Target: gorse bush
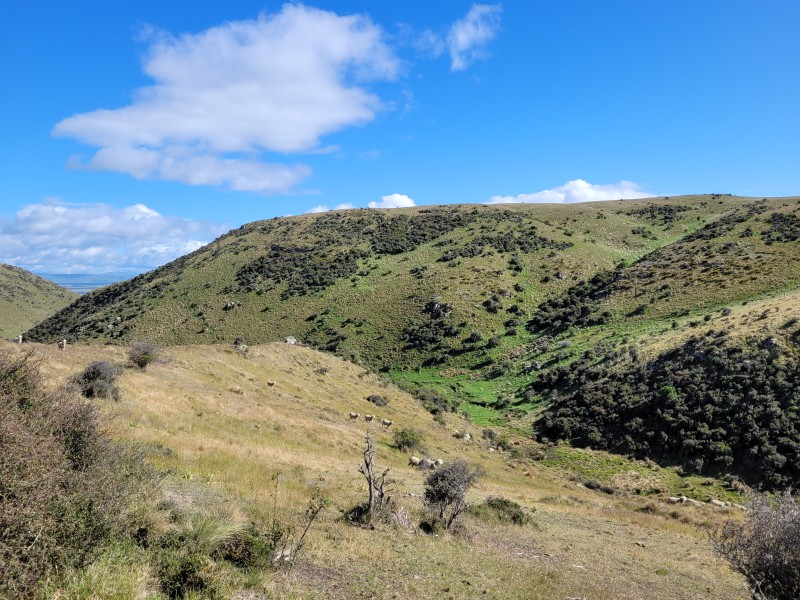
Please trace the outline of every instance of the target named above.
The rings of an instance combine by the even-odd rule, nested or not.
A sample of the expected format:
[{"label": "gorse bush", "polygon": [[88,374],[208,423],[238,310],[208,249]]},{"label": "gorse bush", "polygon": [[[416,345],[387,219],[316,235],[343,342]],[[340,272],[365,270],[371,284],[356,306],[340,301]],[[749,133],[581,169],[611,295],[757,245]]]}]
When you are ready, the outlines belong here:
[{"label": "gorse bush", "polygon": [[70,568],[80,568],[91,560],[104,542],[127,527],[127,508],[150,491],[151,475],[138,458],[109,442],[99,429],[99,416],[96,408],[85,400],[77,399],[67,391],[49,392],[42,384],[37,361],[32,354],[14,356],[9,353],[0,353],[0,597],[26,598],[33,596],[39,583]]},{"label": "gorse bush", "polygon": [[94,361],[80,373],[72,377],[70,381],[70,387],[78,392],[86,398],[109,398],[115,400],[119,400],[119,391],[116,384],[118,377],[124,370],[122,366],[106,361]]},{"label": "gorse bush", "polygon": [[800,503],[795,496],[787,492],[772,498],[760,494],[753,497],[744,527],[740,521],[728,523],[712,537],[717,552],[729,561],[732,567],[748,579],[754,600],[795,600],[800,597]]}]

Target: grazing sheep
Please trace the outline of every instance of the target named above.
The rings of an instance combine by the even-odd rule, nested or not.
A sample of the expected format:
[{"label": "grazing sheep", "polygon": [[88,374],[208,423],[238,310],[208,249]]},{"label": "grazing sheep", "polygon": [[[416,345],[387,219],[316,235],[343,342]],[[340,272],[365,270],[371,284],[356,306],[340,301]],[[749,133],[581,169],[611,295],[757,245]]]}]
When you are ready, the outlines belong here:
[{"label": "grazing sheep", "polygon": [[349,414],[349,418],[352,420],[356,420],[359,418],[360,414],[361,413],[354,412],[350,412]]},{"label": "grazing sheep", "polygon": [[275,385],[275,381],[270,381],[272,380],[268,381],[267,382],[268,387],[274,387]]},{"label": "grazing sheep", "polygon": [[687,502],[698,506],[703,506],[702,502],[692,499],[683,495],[678,497],[669,497],[668,502],[672,504],[686,504]]},{"label": "grazing sheep", "polygon": [[410,456],[408,465],[414,467],[424,470],[432,470],[436,468],[437,462],[428,458],[422,458],[415,456]]},{"label": "grazing sheep", "polygon": [[470,442],[471,440],[471,434],[467,433],[465,433],[462,439],[466,442]]},{"label": "grazing sheep", "polygon": [[368,414],[367,413],[364,417],[365,421],[368,422],[372,422],[374,418],[374,415]]},{"label": "grazing sheep", "polygon": [[382,418],[381,421],[381,425],[386,429],[388,429],[393,423],[393,421]]},{"label": "grazing sheep", "polygon": [[62,341],[57,342],[58,349],[62,351],[65,350],[67,344],[67,340],[65,339],[60,340]]},{"label": "grazing sheep", "polygon": [[440,466],[443,465],[443,460],[441,459],[437,459],[435,460],[436,466]]},{"label": "grazing sheep", "polygon": [[710,501],[711,504],[720,508],[727,508],[731,506],[730,502],[726,502],[711,498]]}]

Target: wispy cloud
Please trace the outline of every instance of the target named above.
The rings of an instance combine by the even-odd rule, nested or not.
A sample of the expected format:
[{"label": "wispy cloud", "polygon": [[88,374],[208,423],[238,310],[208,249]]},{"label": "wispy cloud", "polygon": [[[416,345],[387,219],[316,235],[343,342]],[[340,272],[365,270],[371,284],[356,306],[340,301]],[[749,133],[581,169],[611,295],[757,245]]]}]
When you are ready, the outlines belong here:
[{"label": "wispy cloud", "polygon": [[127,270],[140,272],[151,269],[199,248],[225,232],[229,228],[219,224],[163,215],[143,204],[134,204],[120,209],[106,204],[69,204],[51,200],[44,203],[27,205],[18,211],[15,218],[0,220],[0,261],[39,272],[56,273],[100,273],[119,270]]},{"label": "wispy cloud", "polygon": [[382,196],[380,202],[373,201],[368,204],[368,208],[379,209],[409,207],[416,206],[415,201],[406,195],[394,193],[386,196]]},{"label": "wispy cloud", "polygon": [[652,197],[656,195],[641,189],[639,185],[630,181],[623,180],[615,184],[593,184],[581,179],[576,179],[568,182],[561,186],[533,193],[527,193],[514,196],[493,196],[486,204],[513,203],[568,203],[597,201],[621,199],[632,199]]},{"label": "wispy cloud", "polygon": [[178,181],[193,185],[210,185],[263,193],[286,192],[310,175],[310,169],[303,165],[263,162],[263,152],[287,154],[318,152],[323,135],[371,121],[382,107],[381,100],[364,86],[368,82],[394,80],[401,64],[384,40],[382,30],[363,15],[344,16],[300,5],[285,4],[280,13],[260,15],[259,19],[226,23],[199,33],[174,37],[166,33],[152,33],[142,68],[156,83],[136,91],[131,105],[111,110],[102,109],[69,117],[54,126],[54,135],[72,138],[100,149],[87,161],[73,158],[72,166],[121,172],[137,177]]},{"label": "wispy cloud", "polygon": [[500,29],[502,9],[501,5],[474,4],[465,16],[451,24],[446,33],[438,33],[430,29],[426,29],[419,34],[414,41],[414,46],[424,54],[437,58],[447,51],[450,55],[452,71],[464,71],[474,62],[488,55],[487,46],[497,35]]}]

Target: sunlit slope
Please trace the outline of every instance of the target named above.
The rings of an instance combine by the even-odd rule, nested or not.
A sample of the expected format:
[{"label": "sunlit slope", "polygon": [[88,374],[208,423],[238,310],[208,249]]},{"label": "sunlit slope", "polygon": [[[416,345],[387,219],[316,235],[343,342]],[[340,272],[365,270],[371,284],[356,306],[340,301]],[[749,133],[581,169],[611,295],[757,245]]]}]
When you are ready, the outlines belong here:
[{"label": "sunlit slope", "polygon": [[36,324],[60,310],[78,298],[78,295],[66,289],[23,269],[5,264],[0,264],[0,337],[5,338],[14,337],[26,331]]},{"label": "sunlit slope", "polygon": [[[240,337],[249,343],[280,340],[287,335],[379,367],[416,366],[432,358],[469,353],[475,348],[465,339],[509,335],[508,344],[524,343],[521,326],[539,303],[622,261],[630,263],[697,230],[703,224],[752,205],[753,200],[718,195],[570,205],[455,206],[384,211],[355,210],[255,222],[237,229],[194,253],[140,277],[88,294],[29,333],[41,342],[66,337],[70,340],[104,339],[118,341],[145,339],[165,344],[228,343]],[[431,301],[445,308],[441,314],[434,314]],[[767,201],[770,206],[784,201]]]},{"label": "sunlit slope", "polygon": [[[575,450],[583,478],[596,477],[620,487],[615,496],[589,490],[561,474],[566,448],[539,448],[529,438],[511,438],[517,451],[492,450],[477,428],[451,414],[443,426],[419,410],[415,400],[356,366],[306,348],[273,344],[251,348],[247,358],[226,346],[185,346],[165,349],[162,362],[151,364],[145,372],[129,369],[120,378],[121,402],[100,401],[115,438],[141,443],[157,464],[171,473],[162,487],[170,502],[236,513],[301,515],[312,490],[319,487],[332,501],[314,529],[297,567],[288,575],[266,571],[226,583],[229,597],[250,597],[242,594],[300,598],[408,597],[565,598],[747,598],[746,585],[713,555],[705,534],[693,524],[718,520],[726,515],[709,507],[670,507],[665,496],[681,492],[703,499],[725,492],[720,488],[678,478],[672,470]],[[488,472],[468,497],[475,504],[492,494],[510,498],[532,512],[533,524],[520,527],[466,517],[462,535],[427,536],[412,526],[420,516],[423,474],[408,466],[408,454],[393,448],[392,429],[412,427],[423,433],[423,454],[446,461],[463,458]],[[370,427],[378,443],[378,460],[397,481],[396,502],[408,513],[411,528],[380,526],[375,530],[351,526],[340,520],[343,512],[366,498],[366,486],[357,470],[366,433]],[[125,362],[126,350],[120,346],[74,346],[61,353],[50,345],[37,348],[53,386],[97,359]],[[363,421],[366,412],[394,421],[389,432]],[[374,393],[386,397],[388,405],[379,409],[365,399]],[[473,434],[470,444],[451,436],[455,428]],[[537,448],[545,454],[541,461],[530,458]],[[350,420],[349,412],[361,412],[362,418]]]}]

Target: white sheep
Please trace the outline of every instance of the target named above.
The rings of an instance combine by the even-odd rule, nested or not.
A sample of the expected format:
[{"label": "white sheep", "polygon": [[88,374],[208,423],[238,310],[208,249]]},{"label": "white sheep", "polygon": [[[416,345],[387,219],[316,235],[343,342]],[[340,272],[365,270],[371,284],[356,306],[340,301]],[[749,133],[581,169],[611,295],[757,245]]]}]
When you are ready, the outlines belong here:
[{"label": "white sheep", "polygon": [[388,429],[393,423],[393,421],[382,418],[381,421],[381,425],[386,429]]},{"label": "white sheep", "polygon": [[352,420],[356,420],[359,418],[360,414],[356,412],[350,412],[349,414],[349,418]]},{"label": "white sheep", "polygon": [[18,344],[22,344],[23,342],[23,338],[22,334],[19,334],[16,341],[17,341]]},{"label": "white sheep", "polygon": [[423,458],[419,466],[422,470],[432,470],[436,468],[436,462],[428,458]]},{"label": "white sheep", "polygon": [[65,339],[60,340],[62,341],[57,342],[57,345],[58,349],[62,351],[65,350],[67,344],[67,340]]},{"label": "white sheep", "polygon": [[374,415],[369,414],[365,414],[364,418],[366,422],[372,422],[374,418]]},{"label": "white sheep", "polygon": [[411,466],[415,467],[419,467],[422,462],[422,458],[415,456],[410,456],[408,465]]}]

